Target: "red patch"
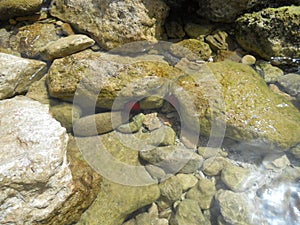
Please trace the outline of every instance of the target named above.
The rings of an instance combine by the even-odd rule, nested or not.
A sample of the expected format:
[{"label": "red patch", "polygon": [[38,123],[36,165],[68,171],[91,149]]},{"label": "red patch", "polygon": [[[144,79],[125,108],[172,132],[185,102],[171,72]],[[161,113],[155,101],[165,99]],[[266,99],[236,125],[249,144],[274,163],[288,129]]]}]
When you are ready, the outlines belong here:
[{"label": "red patch", "polygon": [[141,109],[140,106],[139,102],[133,101],[129,101],[131,102],[127,102],[124,107],[125,111],[131,113],[139,113]]}]

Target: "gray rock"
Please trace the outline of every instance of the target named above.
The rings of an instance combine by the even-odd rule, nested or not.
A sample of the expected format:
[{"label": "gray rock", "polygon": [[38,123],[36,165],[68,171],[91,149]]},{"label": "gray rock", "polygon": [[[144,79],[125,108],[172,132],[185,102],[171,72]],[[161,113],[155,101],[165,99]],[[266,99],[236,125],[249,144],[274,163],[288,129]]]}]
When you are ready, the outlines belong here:
[{"label": "gray rock", "polygon": [[139,156],[144,160],[152,164],[161,168],[167,173],[175,173],[179,171],[187,164],[192,157],[193,156],[193,152],[188,149],[182,147],[172,146],[167,146],[165,147],[157,147],[153,149],[149,150],[140,151]]},{"label": "gray rock", "polygon": [[271,170],[276,171],[274,172],[279,172],[283,170],[291,164],[286,154],[282,155],[266,155],[264,158],[262,163],[265,168]]},{"label": "gray rock", "polygon": [[16,1],[12,0],[8,0],[6,1],[1,1],[0,4],[0,20],[4,20],[18,16],[20,16],[29,15],[39,11],[41,8],[43,1],[44,0],[22,0]]},{"label": "gray rock", "polygon": [[239,44],[246,50],[250,52],[255,53],[269,61],[272,57],[286,57],[295,58],[299,57],[299,44],[298,35],[293,30],[299,30],[299,23],[297,22],[300,18],[300,13],[299,6],[288,6],[290,7],[272,8],[268,8],[261,11],[243,15],[236,20],[236,38]]},{"label": "gray rock", "polygon": [[285,74],[284,73],[281,69],[277,67],[272,65],[269,63],[265,61],[258,61],[255,65],[256,69],[258,72],[262,77],[265,81],[267,83],[276,83],[280,77],[281,77]]},{"label": "gray rock", "polygon": [[83,224],[96,225],[102,224],[109,225],[121,225],[124,221],[127,216],[133,212],[143,207],[152,203],[158,198],[160,194],[159,190],[158,185],[142,186],[127,186],[111,182],[105,179],[104,180],[101,186],[101,191],[96,199],[90,207],[84,212],[77,225],[85,225]]},{"label": "gray rock", "polygon": [[203,163],[203,157],[196,153],[193,153],[190,159],[189,160],[180,171],[181,173],[185,173],[187,174],[192,173],[201,168],[201,167]]},{"label": "gray rock", "polygon": [[173,176],[169,178],[160,183],[159,185],[161,196],[164,199],[168,202],[171,203],[176,202],[174,201],[179,200],[183,191],[183,188],[179,179],[177,176]]},{"label": "gray rock", "polygon": [[132,118],[132,121],[128,122],[130,123],[120,125],[118,128],[117,126],[117,130],[123,133],[134,133],[138,131],[139,131],[142,126],[143,122],[145,119],[145,115],[141,113]]},{"label": "gray rock", "polygon": [[[250,199],[247,195],[246,193],[235,193],[231,191],[225,190],[219,190],[216,195],[215,197],[220,206],[221,215],[225,221],[226,222],[230,224],[245,225],[250,225],[261,224],[261,220],[259,220],[260,215],[262,215],[258,212],[259,208],[255,208],[255,200]],[[257,215],[255,216],[252,215]]]},{"label": "gray rock", "polygon": [[287,74],[283,76],[278,79],[278,82],[283,89],[289,94],[292,96],[295,96],[300,103],[300,75],[298,74],[294,74],[290,73],[292,74]]},{"label": "gray rock", "polygon": [[186,199],[181,202],[180,203],[176,209],[175,215],[171,218],[170,223],[172,225],[192,225],[190,224],[197,225],[204,225],[205,223],[205,221],[202,213],[201,210],[198,205],[198,202],[194,200]]},{"label": "gray rock", "polygon": [[152,131],[158,129],[162,126],[162,124],[161,120],[157,117],[157,113],[150,113],[145,115],[145,119],[143,123],[143,124],[145,127],[146,128],[150,131]]},{"label": "gray rock", "polygon": [[233,191],[238,192],[244,191],[248,189],[251,185],[253,183],[249,182],[250,170],[248,169],[232,165],[228,165],[230,166],[227,166],[222,170],[221,179],[226,185],[227,187]]},{"label": "gray rock", "polygon": [[32,83],[28,89],[26,96],[34,100],[38,101],[43,104],[47,104],[50,105],[51,103],[52,102],[56,100],[50,98],[47,87],[46,83],[47,75],[45,75],[39,80]]},{"label": "gray rock", "polygon": [[182,24],[178,23],[180,22],[174,21],[169,21],[165,23],[165,26],[166,32],[168,36],[168,38],[180,39],[184,37],[185,35],[185,33],[183,29]]},{"label": "gray rock", "polygon": [[216,53],[219,50],[228,50],[228,43],[227,38],[228,40],[228,34],[224,31],[217,31],[212,34],[207,36],[205,39],[207,43],[208,43],[212,50],[213,49]]},{"label": "gray rock", "polygon": [[50,60],[50,61],[54,59],[64,57],[83,50],[91,46],[95,43],[95,41],[87,36],[85,35],[79,34],[77,35],[71,35],[67,37],[58,39],[57,41],[51,42],[41,50],[41,57],[45,60]]},{"label": "gray rock", "polygon": [[207,35],[211,33],[214,29],[214,26],[216,25],[210,24],[201,24],[191,23],[187,23],[184,28],[185,31],[190,38],[192,38],[197,39]]},{"label": "gray rock", "polygon": [[207,159],[211,157],[218,156],[227,157],[228,155],[228,153],[220,148],[203,147],[198,147],[197,151],[199,155],[200,155],[205,159]]},{"label": "gray rock", "polygon": [[71,172],[68,165],[66,154],[68,138],[65,128],[62,128],[58,122],[49,115],[47,106],[23,96],[0,101],[0,115],[1,121],[0,140],[2,144],[0,156],[1,160],[0,173],[0,196],[1,202],[0,223],[6,224],[10,223],[17,224],[34,224],[38,222],[46,221],[49,217],[53,217],[52,213],[62,207],[65,202],[72,194],[74,189]]},{"label": "gray rock", "polygon": [[214,181],[208,179],[202,178],[204,179],[200,179],[197,185],[187,192],[186,198],[194,200],[198,202],[200,208],[203,209],[209,209],[211,206],[213,198],[216,192],[216,185]]},{"label": "gray rock", "polygon": [[95,1],[89,0],[73,0],[66,2],[62,0],[52,1],[50,11],[51,15],[69,23],[78,30],[90,35],[97,41],[99,45],[107,49],[111,49],[126,43],[134,41],[145,40],[153,41],[157,38],[160,38],[163,33],[163,27],[164,21],[168,13],[168,7],[164,2],[159,0],[151,1],[131,1],[113,2],[105,0],[99,0]]},{"label": "gray rock", "polygon": [[0,53],[0,66],[1,70],[0,81],[0,99],[8,98],[16,94],[22,93],[26,92],[31,84],[35,81],[40,79],[46,72],[46,63],[39,61],[26,59],[8,54]]}]

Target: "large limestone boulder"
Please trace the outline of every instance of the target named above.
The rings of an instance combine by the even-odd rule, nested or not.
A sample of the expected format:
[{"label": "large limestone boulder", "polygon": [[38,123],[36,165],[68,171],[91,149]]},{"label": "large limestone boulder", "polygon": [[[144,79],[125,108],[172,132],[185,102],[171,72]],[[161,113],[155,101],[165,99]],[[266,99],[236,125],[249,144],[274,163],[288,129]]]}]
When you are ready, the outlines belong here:
[{"label": "large limestone boulder", "polygon": [[35,60],[31,60],[8,54],[0,53],[0,66],[1,70],[0,81],[0,99],[7,98],[19,93],[23,93],[27,91],[30,85],[35,81],[39,80],[46,72],[46,63],[39,61]]},{"label": "large limestone boulder", "polygon": [[5,224],[40,224],[53,216],[57,210],[61,208],[65,202],[71,195],[74,189],[71,172],[68,166],[66,155],[68,137],[65,130],[57,121],[52,118],[48,112],[48,107],[26,97],[16,97],[11,99],[0,101],[0,124],[1,122],[0,137],[1,144],[0,151],[0,156],[1,160],[0,169],[0,196],[1,202],[0,219],[0,223]]},{"label": "large limestone boulder", "polygon": [[300,53],[299,35],[297,31],[300,29],[300,6],[288,6],[290,7],[272,8],[268,8],[261,11],[243,15],[236,20],[236,38],[239,44],[245,49],[250,52],[255,53],[268,60],[272,57],[283,57],[298,58]]},{"label": "large limestone boulder", "polygon": [[16,1],[12,0],[5,0],[0,2],[0,20],[4,20],[18,16],[28,15],[39,11],[42,5],[43,1],[44,0],[20,0]]},{"label": "large limestone boulder", "polygon": [[174,88],[173,92],[179,101],[183,122],[187,127],[196,131],[200,128],[202,134],[209,135],[213,137],[220,135],[219,130],[225,126],[219,127],[218,121],[222,121],[226,122],[226,130],[224,133],[225,137],[260,147],[264,146],[268,150],[286,150],[296,145],[300,140],[300,113],[292,104],[280,96],[271,92],[263,80],[250,66],[234,62],[226,61],[227,62],[209,63],[205,69],[201,65],[184,63],[177,66],[180,68],[194,68],[190,71],[201,71],[187,76],[183,76],[179,78],[177,82],[183,89]]},{"label": "large limestone boulder", "polygon": [[123,1],[93,0],[72,0],[68,1],[58,0],[54,0],[51,4],[50,12],[52,16],[57,17],[64,21],[68,22],[81,32],[89,34],[103,47],[107,49],[111,49],[125,43],[141,40],[148,40],[152,41],[157,38],[159,39],[163,34],[163,27],[164,21],[168,13],[168,7],[163,1],[159,0],[143,0],[133,1],[127,0]]}]

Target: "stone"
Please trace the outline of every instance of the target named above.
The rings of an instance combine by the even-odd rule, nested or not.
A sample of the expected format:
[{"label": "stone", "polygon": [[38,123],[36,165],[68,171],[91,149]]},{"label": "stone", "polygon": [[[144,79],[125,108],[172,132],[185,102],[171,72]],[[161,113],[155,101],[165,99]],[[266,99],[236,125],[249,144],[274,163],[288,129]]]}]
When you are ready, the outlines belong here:
[{"label": "stone", "polygon": [[169,178],[160,183],[159,185],[161,196],[161,198],[165,199],[167,202],[171,203],[177,201],[175,200],[179,200],[183,191],[183,188],[179,179],[177,176],[173,176]]},{"label": "stone", "polygon": [[152,95],[154,96],[148,96],[144,98],[139,101],[140,107],[141,109],[145,110],[154,109],[158,109],[162,107],[163,103],[163,98],[160,97],[162,96],[158,96]]},{"label": "stone", "polygon": [[173,173],[173,174],[181,170],[189,161],[192,157],[193,156],[193,152],[183,147],[171,146],[166,146],[164,147],[157,147],[153,149],[149,150],[143,150],[139,152],[139,156],[144,160],[149,163],[159,167],[163,169],[166,173]]},{"label": "stone", "polygon": [[62,128],[60,124],[49,115],[47,106],[23,96],[18,96],[14,98],[0,101],[0,124],[1,122],[0,139],[2,144],[0,157],[2,161],[0,166],[1,212],[0,221],[4,224],[10,223],[19,224],[35,224],[42,223],[53,217],[59,210],[73,193],[74,185],[71,172],[68,164],[66,155],[68,139],[65,128]]},{"label": "stone", "polygon": [[253,183],[250,180],[250,176],[251,174],[249,169],[233,165],[228,165],[230,166],[227,166],[222,170],[221,179],[226,186],[233,191],[238,192],[246,191],[246,190],[250,188]]},{"label": "stone", "polygon": [[33,82],[38,80],[46,73],[46,69],[47,65],[43,62],[35,60],[31,60],[4,53],[0,53],[0,66],[1,70],[0,81],[0,99],[4,99],[13,96],[17,94],[25,93]]},{"label": "stone", "polygon": [[43,1],[44,0],[20,0],[18,1],[9,0],[5,1],[1,1],[0,6],[0,20],[6,20],[14,17],[19,16],[29,15],[37,12],[40,11]]},{"label": "stone", "polygon": [[69,101],[74,101],[79,105],[87,108],[96,103],[96,107],[117,110],[124,109],[125,105],[133,102],[137,102],[145,97],[154,96],[159,96],[162,98],[166,94],[170,82],[178,77],[181,71],[172,67],[164,61],[158,55],[152,56],[131,57],[112,54],[105,54],[97,52],[96,53],[86,50],[63,58],[54,60],[49,70],[48,74],[49,78],[47,84],[48,84],[49,92],[52,97],[58,98]]},{"label": "stone", "polygon": [[185,192],[197,184],[198,180],[193,174],[189,174],[179,173],[175,175],[179,179],[180,184],[181,183],[183,190],[183,192]]},{"label": "stone", "polygon": [[291,164],[286,154],[282,155],[283,156],[274,155],[270,154],[265,156],[262,163],[265,168],[271,170],[276,171],[274,172],[279,172],[283,170]]},{"label": "stone", "polygon": [[189,22],[184,26],[184,30],[189,37],[193,39],[197,39],[201,37],[201,36],[205,36],[209,34],[214,30],[215,26],[216,25],[210,24],[198,24]]},{"label": "stone", "polygon": [[75,35],[75,34],[67,37],[61,38],[56,41],[52,42],[51,42],[44,47],[41,51],[41,55],[42,59],[51,61],[54,59],[64,57],[83,50],[93,45],[95,42],[94,40],[85,35],[79,34]]},{"label": "stone", "polygon": [[214,62],[229,61],[227,60],[232,61],[240,63],[242,59],[241,54],[237,51],[223,50],[219,50],[218,49],[217,54],[214,58]]},{"label": "stone", "polygon": [[26,96],[34,100],[38,101],[43,104],[47,104],[50,105],[52,101],[56,101],[52,99],[51,99],[49,95],[46,83],[47,75],[47,74],[37,81],[33,82],[28,89]]},{"label": "stone", "polygon": [[281,90],[280,89],[277,85],[273,84],[269,84],[269,87],[271,91],[283,97],[287,100],[291,102],[295,102],[296,104],[297,100],[295,97],[293,97],[287,93]]},{"label": "stone", "polygon": [[226,158],[215,156],[217,157],[211,157],[205,160],[202,167],[203,172],[208,176],[215,176],[219,174],[225,167],[226,166],[230,163]]},{"label": "stone", "polygon": [[98,0],[95,2],[92,0],[71,0],[67,2],[60,0],[51,1],[50,13],[51,15],[71,24],[75,28],[83,33],[87,33],[102,47],[106,49],[112,49],[116,47],[129,42],[146,40],[153,41],[162,36],[164,20],[168,14],[168,7],[162,0],[148,1],[137,0],[133,2],[128,0],[120,2],[113,2],[105,0]]},{"label": "stone", "polygon": [[[191,75],[181,77],[177,79],[176,85],[172,91],[180,103],[180,109],[182,120],[186,127],[196,132],[200,132],[206,136],[213,135],[217,137],[227,137],[234,140],[242,142],[250,146],[256,146],[256,149],[267,151],[284,151],[296,145],[300,139],[300,129],[300,115],[299,110],[286,100],[280,96],[270,91],[263,79],[249,66],[244,64],[227,61],[215,63],[199,64],[188,62],[183,60],[175,66]],[[224,121],[226,121],[226,131],[224,125]]]},{"label": "stone", "polygon": [[265,81],[267,83],[272,83],[272,84],[277,82],[279,78],[283,76],[284,74],[284,73],[281,69],[277,67],[272,65],[269,63],[265,61],[261,61],[260,59],[255,65],[256,70],[262,77]]},{"label": "stone", "polygon": [[107,112],[103,113],[99,113],[92,115],[86,116],[76,120],[73,124],[73,130],[75,135],[78,136],[94,136],[98,134],[102,134],[107,133],[112,131],[124,122],[122,118],[122,113],[120,112]]},{"label": "stone", "polygon": [[93,203],[82,215],[77,225],[85,225],[83,224],[96,225],[102,224],[109,225],[121,225],[124,221],[128,215],[141,208],[152,203],[158,198],[160,194],[159,190],[158,185],[142,186],[128,186],[115,183],[109,181],[104,179],[101,185],[101,191],[96,199]]},{"label": "stone", "polygon": [[213,34],[209,35],[205,38],[205,41],[208,43],[212,50],[214,50],[216,53],[219,50],[228,50],[228,42],[227,44],[228,34],[224,31],[215,31]]},{"label": "stone", "polygon": [[218,156],[227,157],[228,155],[228,153],[220,148],[203,147],[198,147],[197,151],[199,155],[200,155],[205,159],[209,159],[207,158]]},{"label": "stone", "polygon": [[250,225],[261,224],[262,220],[260,220],[260,215],[259,208],[256,208],[255,199],[253,200],[249,198],[246,193],[235,193],[231,191],[227,190],[219,190],[216,195],[215,198],[218,203],[220,207],[221,214],[226,223],[232,224],[243,225]]},{"label": "stone", "polygon": [[300,102],[300,76],[299,74],[295,74],[291,73],[289,74],[287,74],[279,78],[278,77],[278,82],[281,87],[290,95],[296,97],[297,101]]},{"label": "stone", "polygon": [[241,60],[241,63],[249,65],[254,65],[256,62],[256,58],[254,56],[250,55],[246,54],[248,55],[243,56]]},{"label": "stone", "polygon": [[203,157],[196,153],[195,154],[194,152],[189,160],[180,171],[182,173],[187,173],[185,174],[193,173],[201,168],[201,167],[203,163]]},{"label": "stone", "polygon": [[145,119],[143,123],[144,126],[147,130],[152,131],[158,129],[162,126],[162,124],[161,120],[157,117],[157,113],[150,113],[145,115]]},{"label": "stone", "polygon": [[119,132],[126,133],[133,133],[138,132],[141,128],[145,119],[145,115],[142,113],[140,113],[132,118],[132,121],[129,121],[129,123],[120,125],[117,129]]},{"label": "stone", "polygon": [[58,40],[61,36],[59,34],[59,28],[56,27],[54,23],[48,22],[38,22],[22,26],[21,26],[10,36],[9,41],[10,48],[20,53],[23,57],[30,58],[39,58],[41,49],[47,45],[50,42]]},{"label": "stone", "polygon": [[159,167],[155,166],[151,164],[149,164],[145,166],[145,168],[152,178],[158,180],[166,179],[167,177],[167,176],[164,170]]},{"label": "stone", "polygon": [[204,225],[205,221],[202,213],[197,201],[189,199],[186,199],[181,202],[180,203],[176,209],[175,215],[171,218],[170,223],[172,225],[192,225],[190,224],[197,225]]},{"label": "stone", "polygon": [[212,53],[212,52],[208,44],[203,41],[202,41],[195,39],[185,39],[175,44],[171,45],[170,49],[172,54],[180,58],[186,58],[189,60],[202,60],[207,61],[210,57]]},{"label": "stone", "polygon": [[289,7],[272,8],[268,8],[258,12],[254,12],[250,14],[245,14],[236,20],[236,34],[235,32],[236,39],[240,46],[249,52],[257,54],[268,61],[273,57],[280,57],[297,58],[299,55],[299,46],[298,35],[294,31],[299,29],[300,7],[298,6],[287,6]]},{"label": "stone", "polygon": [[168,36],[168,38],[175,39],[182,39],[185,35],[185,33],[183,29],[182,24],[181,24],[176,21],[168,21],[170,22],[166,22],[165,25],[166,32]]},{"label": "stone", "polygon": [[195,186],[187,192],[186,198],[189,199],[197,201],[200,208],[203,209],[209,209],[211,206],[213,199],[214,196],[217,190],[216,189],[216,185],[214,181],[209,179],[203,178],[199,180],[197,185]]}]

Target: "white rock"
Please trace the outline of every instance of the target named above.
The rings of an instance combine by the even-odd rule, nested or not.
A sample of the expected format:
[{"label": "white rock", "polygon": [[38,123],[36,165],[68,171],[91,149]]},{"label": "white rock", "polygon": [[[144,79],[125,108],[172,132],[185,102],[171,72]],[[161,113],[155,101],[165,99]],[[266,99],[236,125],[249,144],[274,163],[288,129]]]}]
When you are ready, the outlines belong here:
[{"label": "white rock", "polygon": [[40,79],[46,72],[46,63],[40,61],[27,59],[4,53],[0,53],[0,99],[8,98],[18,93],[21,93],[27,91],[30,85],[35,81]]},{"label": "white rock", "polygon": [[60,123],[53,119],[48,112],[48,106],[23,96],[18,96],[14,98],[0,101],[0,164],[0,224],[30,224],[43,220],[62,205],[70,195],[73,189],[71,172],[69,169],[66,158],[66,151],[68,139],[65,128],[61,127]]}]

